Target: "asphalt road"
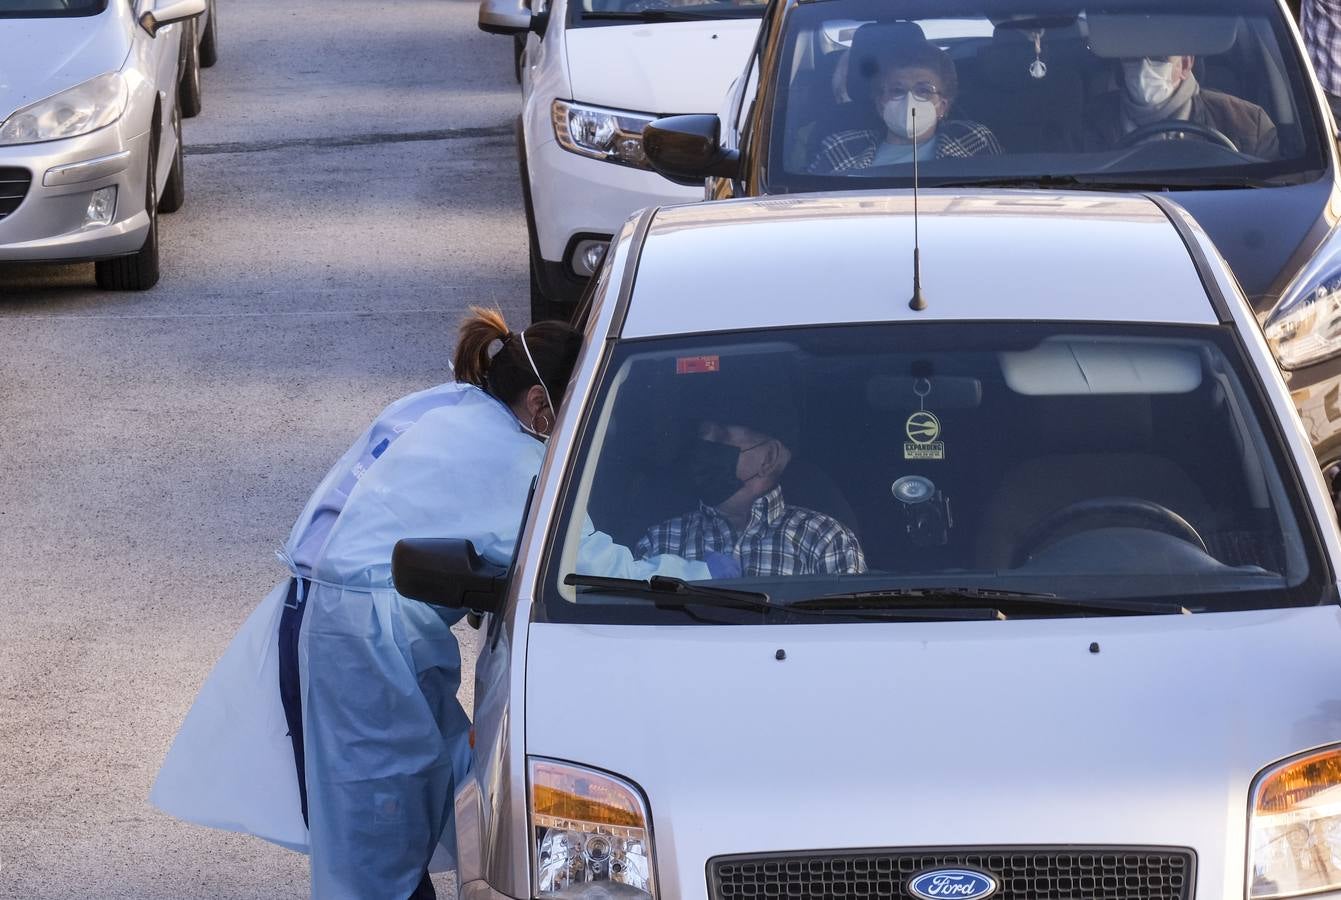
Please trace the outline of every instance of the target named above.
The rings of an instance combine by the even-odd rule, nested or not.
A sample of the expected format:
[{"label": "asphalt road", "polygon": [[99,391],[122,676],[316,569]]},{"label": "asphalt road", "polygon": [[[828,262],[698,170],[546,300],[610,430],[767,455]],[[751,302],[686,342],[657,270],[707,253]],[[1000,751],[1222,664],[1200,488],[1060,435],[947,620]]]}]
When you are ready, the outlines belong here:
[{"label": "asphalt road", "polygon": [[498,305],[519,324],[526,321],[525,235],[510,126],[520,102],[511,71],[510,42],[475,30],[475,0],[219,0],[221,62],[204,73],[204,113],[186,123],[188,206],[162,220],[163,279],[154,290],[136,295],[94,290],[92,266],[0,267],[0,461],[0,574],[0,894],[4,898],[278,898],[307,896],[306,858],[249,838],[181,824],[155,811],[145,800],[159,763],[201,682],[238,626],[283,572],[272,556],[322,472],[386,401],[445,378],[457,320],[468,304]]}]

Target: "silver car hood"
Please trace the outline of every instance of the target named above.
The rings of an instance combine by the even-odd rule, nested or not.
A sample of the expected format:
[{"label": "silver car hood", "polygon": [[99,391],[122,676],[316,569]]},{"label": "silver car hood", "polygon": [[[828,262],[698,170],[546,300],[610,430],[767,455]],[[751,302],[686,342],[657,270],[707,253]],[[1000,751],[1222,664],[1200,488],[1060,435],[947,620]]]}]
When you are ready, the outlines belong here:
[{"label": "silver car hood", "polygon": [[0,122],[17,110],[101,74],[121,70],[130,50],[130,32],[122,18],[130,13],[123,12],[124,0],[111,0],[108,10],[95,16],[23,19],[0,18],[0,85]]},{"label": "silver car hood", "polygon": [[706,860],[719,854],[828,848],[1079,843],[1190,846],[1199,854],[1198,896],[1242,896],[1248,791],[1254,775],[1269,762],[1341,738],[1341,610],[1333,606],[1296,610],[1152,617],[916,624],[636,627],[535,624],[530,628],[526,683],[526,750],[533,755],[569,760],[619,773],[642,786],[651,804],[659,873],[670,896],[704,896]]}]

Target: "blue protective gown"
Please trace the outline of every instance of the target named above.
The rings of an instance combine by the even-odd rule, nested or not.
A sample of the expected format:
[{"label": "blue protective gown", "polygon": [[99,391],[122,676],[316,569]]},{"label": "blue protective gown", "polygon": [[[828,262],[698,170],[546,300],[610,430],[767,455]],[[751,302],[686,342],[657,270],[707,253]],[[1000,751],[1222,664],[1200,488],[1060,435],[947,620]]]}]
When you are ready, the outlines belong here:
[{"label": "blue protective gown", "polygon": [[[278,586],[246,624],[202,689],[161,771],[151,799],[163,809],[186,820],[255,834],[310,854],[314,898],[396,898],[410,895],[436,849],[435,870],[454,865],[453,795],[469,761],[467,717],[455,699],[460,680],[460,652],[450,628],[461,614],[409,600],[394,591],[389,566],[394,542],[406,537],[451,537],[471,540],[483,555],[502,564],[512,557],[529,488],[543,457],[544,445],[525,432],[507,406],[475,387],[450,384],[393,403],[322,481],[296,525],[283,553],[296,575],[310,579],[299,645],[309,829],[303,829],[293,762],[274,674],[275,631],[286,585]],[[589,525],[576,560],[578,571],[626,578],[662,574],[707,579],[707,566],[672,556],[640,560]]]}]

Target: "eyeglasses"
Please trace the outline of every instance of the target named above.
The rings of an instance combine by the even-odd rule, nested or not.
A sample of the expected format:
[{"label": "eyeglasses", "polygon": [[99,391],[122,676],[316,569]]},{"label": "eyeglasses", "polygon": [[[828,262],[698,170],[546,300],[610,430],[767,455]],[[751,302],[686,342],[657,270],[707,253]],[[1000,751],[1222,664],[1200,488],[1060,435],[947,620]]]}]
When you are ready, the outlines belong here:
[{"label": "eyeglasses", "polygon": [[882,90],[882,94],[885,98],[896,100],[902,99],[911,93],[914,98],[921,101],[932,101],[938,98],[941,93],[940,89],[934,84],[925,81],[916,83],[910,87],[900,86],[887,87]]}]

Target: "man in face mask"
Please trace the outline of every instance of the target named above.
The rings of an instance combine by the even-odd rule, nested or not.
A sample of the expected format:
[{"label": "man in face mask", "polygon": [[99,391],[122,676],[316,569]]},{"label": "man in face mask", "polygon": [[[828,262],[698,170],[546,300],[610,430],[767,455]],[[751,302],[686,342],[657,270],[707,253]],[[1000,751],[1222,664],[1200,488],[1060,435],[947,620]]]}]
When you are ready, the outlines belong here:
[{"label": "man in face mask", "polygon": [[[1222,92],[1201,88],[1193,71],[1195,57],[1188,55],[1172,55],[1121,59],[1120,65],[1120,89],[1097,98],[1088,114],[1087,149],[1106,149],[1115,145],[1126,135],[1142,127],[1164,122],[1188,122],[1215,130],[1231,140],[1239,152],[1262,159],[1279,158],[1279,145],[1275,126],[1262,108],[1252,103]],[[1171,130],[1151,137],[1174,137],[1179,133]],[[1199,137],[1195,132],[1187,132],[1189,137]]]},{"label": "man in face mask", "polygon": [[808,169],[815,174],[832,174],[898,164],[911,164],[915,155],[919,161],[1001,154],[1002,149],[992,131],[980,123],[948,117],[958,89],[956,70],[948,54],[923,39],[905,39],[894,43],[878,56],[856,60],[857,74],[851,74],[852,60],[848,60],[848,83],[862,85],[856,94],[865,96],[875,112],[874,127],[843,131],[825,138]]},{"label": "man in face mask", "polygon": [[854,532],[830,516],[786,503],[779,481],[792,456],[786,442],[768,431],[786,435],[794,429],[794,413],[788,413],[778,401],[760,400],[740,412],[751,424],[702,421],[688,451],[687,464],[700,501],[697,509],[670,519],[648,530],[633,551],[640,558],[666,553],[706,562],[715,576],[738,574],[752,576],[861,573],[866,569],[863,553]]}]

